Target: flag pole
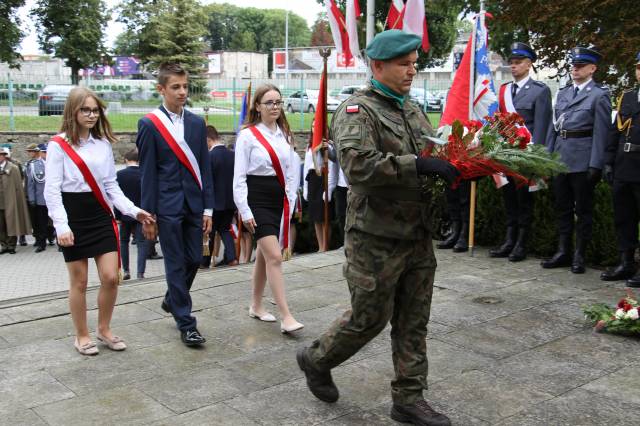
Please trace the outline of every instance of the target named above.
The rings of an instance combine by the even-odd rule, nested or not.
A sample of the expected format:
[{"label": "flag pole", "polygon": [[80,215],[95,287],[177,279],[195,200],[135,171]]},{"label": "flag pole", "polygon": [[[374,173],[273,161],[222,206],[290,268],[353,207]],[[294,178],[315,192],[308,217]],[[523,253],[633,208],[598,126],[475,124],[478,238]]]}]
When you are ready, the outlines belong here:
[{"label": "flag pole", "polygon": [[[470,83],[469,106],[469,118],[470,120],[474,119],[473,109],[475,98],[475,76],[476,72],[475,61],[476,39],[478,22],[484,6],[484,2],[480,1],[480,14],[475,19],[471,39],[472,47],[470,50],[471,55],[470,62]],[[469,225],[468,245],[470,256],[474,257],[475,233],[475,213],[476,203],[477,181],[472,179],[470,189],[470,196]]]},{"label": "flag pole", "polygon": [[[236,256],[239,264],[241,256],[241,251],[242,243],[241,245],[243,229],[243,224],[240,213],[238,211],[237,216],[237,224],[238,232],[236,244]],[[251,103],[251,83],[250,81],[246,93],[245,110],[248,114]],[[250,254],[247,259],[248,263],[250,260]],[[243,124],[240,122],[238,128]]]},{"label": "flag pole", "polygon": [[[328,148],[323,148],[323,164],[322,171],[324,194],[324,212],[323,235],[324,247],[318,249],[321,251],[328,251],[329,247],[329,203],[328,166]],[[326,118],[327,112],[326,108],[327,102],[328,83],[327,72],[327,62],[331,52],[329,48],[321,48],[319,52],[323,59],[323,73],[325,80],[325,89],[319,102],[322,102],[324,107],[322,110],[325,115],[323,133],[322,141],[324,142],[328,141],[328,127],[326,124]]]}]

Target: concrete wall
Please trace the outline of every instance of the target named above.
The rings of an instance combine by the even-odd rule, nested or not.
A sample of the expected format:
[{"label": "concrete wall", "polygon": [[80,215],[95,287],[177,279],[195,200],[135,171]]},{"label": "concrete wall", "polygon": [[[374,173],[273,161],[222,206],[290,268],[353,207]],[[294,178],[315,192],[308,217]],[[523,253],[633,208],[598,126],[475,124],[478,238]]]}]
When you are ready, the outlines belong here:
[{"label": "concrete wall", "polygon": [[[11,157],[19,161],[23,162],[27,160],[26,148],[29,144],[36,143],[34,144],[46,143],[55,133],[21,132],[0,132],[0,145],[8,143],[12,145],[11,150]],[[135,147],[136,132],[116,133],[119,140],[113,147],[114,155],[116,162],[123,162],[124,154]],[[309,133],[295,133],[296,150],[300,153],[303,153],[308,143]],[[226,132],[220,133],[223,141],[227,144],[231,144],[235,142],[236,133]]]}]

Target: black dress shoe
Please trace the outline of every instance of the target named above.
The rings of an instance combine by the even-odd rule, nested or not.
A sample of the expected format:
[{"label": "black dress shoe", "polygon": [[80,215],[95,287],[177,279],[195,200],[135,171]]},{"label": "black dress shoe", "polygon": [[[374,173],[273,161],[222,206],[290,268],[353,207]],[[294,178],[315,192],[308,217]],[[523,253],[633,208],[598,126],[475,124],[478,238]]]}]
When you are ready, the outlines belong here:
[{"label": "black dress shoe", "polygon": [[152,260],[156,260],[163,259],[163,256],[156,253],[148,256],[147,259]]},{"label": "black dress shoe", "polygon": [[626,281],[626,286],[629,287],[636,288],[640,288],[640,274],[636,274],[636,275]]},{"label": "black dress shoe", "polygon": [[181,331],[181,339],[183,343],[187,346],[197,346],[205,343],[206,339],[200,334],[198,330],[194,328],[189,330]]},{"label": "black dress shoe", "polygon": [[45,251],[45,247],[43,246],[39,246],[35,249],[35,253],[39,253]]},{"label": "black dress shoe", "polygon": [[542,262],[541,261],[541,266],[546,269],[551,269],[561,267],[566,267],[571,265],[571,260],[570,256],[566,253],[562,253],[558,252],[551,258]]},{"label": "black dress shoe", "polygon": [[131,277],[129,272],[125,272],[123,275],[123,281],[129,280]]},{"label": "black dress shoe", "polygon": [[28,244],[25,237],[23,236],[21,237],[20,237],[19,241],[19,245],[22,246],[27,246]]},{"label": "black dress shoe", "polygon": [[600,278],[604,281],[616,281],[630,279],[635,275],[636,269],[634,266],[630,265],[621,264],[616,267],[612,269],[602,272]]},{"label": "black dress shoe", "polygon": [[49,246],[51,246],[55,245],[55,242],[52,240],[51,239],[48,243]]},{"label": "black dress shoe", "polygon": [[307,348],[300,348],[297,352],[296,359],[300,369],[305,373],[307,385],[312,394],[322,401],[330,403],[336,402],[339,398],[339,392],[332,378],[330,371],[324,372],[315,369],[308,360],[307,352]]},{"label": "black dress shoe", "polygon": [[411,423],[415,425],[440,426],[450,426],[451,422],[447,416],[437,412],[424,400],[418,400],[413,404],[405,405],[393,404],[390,415],[393,420],[404,423]]},{"label": "black dress shoe", "polygon": [[7,253],[12,254],[16,254],[16,250],[14,249],[9,249],[7,252]]},{"label": "black dress shoe", "polygon": [[161,304],[161,309],[168,313],[171,313],[170,307],[169,306],[165,300],[163,300]]}]

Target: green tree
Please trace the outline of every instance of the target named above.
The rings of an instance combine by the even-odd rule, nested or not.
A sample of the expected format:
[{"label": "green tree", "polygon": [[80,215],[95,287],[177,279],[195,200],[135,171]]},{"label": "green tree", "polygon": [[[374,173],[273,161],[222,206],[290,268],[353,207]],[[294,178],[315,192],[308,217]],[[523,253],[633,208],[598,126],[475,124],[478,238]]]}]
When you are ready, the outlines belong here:
[{"label": "green tree", "polygon": [[320,13],[311,29],[311,35],[310,46],[327,46],[333,44],[333,39],[330,32],[330,29],[326,13]]},{"label": "green tree", "polygon": [[71,80],[73,84],[78,84],[78,70],[98,64],[105,53],[103,37],[103,32],[109,19],[109,12],[103,0],[38,0],[31,13],[36,23],[38,32],[38,41],[42,50],[48,53],[54,53],[55,57],[64,59],[67,66],[71,68]]},{"label": "green tree", "polygon": [[[445,62],[454,46],[456,37],[456,24],[459,14],[467,3],[463,0],[425,0],[425,11],[427,19],[429,39],[431,47],[428,53],[419,50],[418,67],[422,68],[440,65]],[[377,32],[382,32],[390,6],[390,0],[375,0],[375,26]],[[366,42],[365,31],[365,19],[363,15],[360,20],[359,40],[361,50],[365,47]],[[362,13],[366,15],[366,0],[358,0]],[[344,13],[346,0],[336,0],[336,2]],[[320,5],[325,1],[316,0]]]},{"label": "green tree", "polygon": [[21,22],[16,13],[18,8],[23,7],[25,0],[3,0],[0,4],[0,28],[4,29],[0,33],[0,61],[8,63],[11,68],[20,68],[18,61],[23,58],[17,51],[23,36],[20,26]]},{"label": "green tree", "polygon": [[[634,70],[635,66],[635,57],[640,45],[640,22],[631,11],[637,10],[638,0],[486,0],[486,9],[496,17],[489,22],[490,40],[490,47],[508,57],[509,45],[514,41],[528,42],[536,51],[542,66],[558,69],[558,75],[565,75],[569,69],[567,60],[570,49],[578,45],[593,45],[604,55],[596,76],[597,80],[611,85],[618,89],[635,82]],[[471,1],[466,4],[467,10],[478,10],[478,1]]]},{"label": "green tree", "polygon": [[117,54],[124,55],[132,55],[141,58],[147,58],[151,56],[155,50],[151,45],[152,42],[159,39],[158,27],[160,21],[156,18],[168,12],[169,8],[169,0],[122,0],[115,9],[118,13],[117,21],[125,25],[125,31],[118,36],[115,42],[114,50]]}]

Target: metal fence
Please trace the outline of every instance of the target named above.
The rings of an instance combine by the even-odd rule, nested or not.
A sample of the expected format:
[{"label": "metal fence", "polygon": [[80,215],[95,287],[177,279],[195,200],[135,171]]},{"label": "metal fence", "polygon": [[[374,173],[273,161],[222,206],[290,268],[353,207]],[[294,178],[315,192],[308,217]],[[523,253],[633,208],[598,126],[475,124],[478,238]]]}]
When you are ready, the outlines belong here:
[{"label": "metal fence", "polygon": [[[238,128],[243,97],[250,83],[253,90],[265,83],[275,84],[281,90],[288,121],[294,131],[305,131],[310,128],[313,114],[317,106],[318,79],[233,79],[201,80],[190,91],[188,107],[191,111],[203,116],[221,131],[233,131]],[[68,82],[49,79],[21,79],[18,83],[6,78],[0,81],[0,131],[35,131],[50,132],[59,130],[64,102],[68,89]],[[88,86],[106,102],[108,117],[116,132],[136,131],[138,119],[162,103],[155,87],[155,82],[150,80],[109,80],[82,80],[79,85]],[[452,81],[421,79],[417,78],[414,82],[410,98],[422,107],[436,124],[444,105]],[[330,112],[356,88],[365,84],[365,80],[333,80],[329,78],[329,108]],[[557,88],[557,81],[548,82],[554,93]]]}]

